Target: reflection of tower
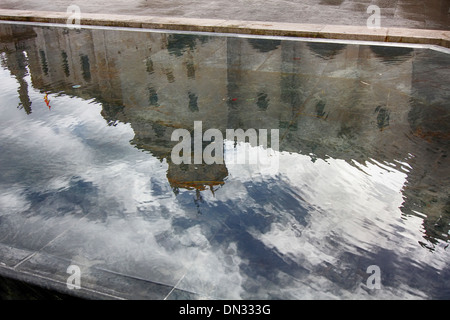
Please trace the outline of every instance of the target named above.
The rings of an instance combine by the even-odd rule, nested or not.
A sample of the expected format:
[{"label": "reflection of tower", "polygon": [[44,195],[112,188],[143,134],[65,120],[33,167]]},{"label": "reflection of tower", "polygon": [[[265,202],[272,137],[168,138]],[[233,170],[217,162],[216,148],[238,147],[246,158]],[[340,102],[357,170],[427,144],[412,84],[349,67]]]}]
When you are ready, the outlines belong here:
[{"label": "reflection of tower", "polygon": [[23,108],[27,114],[31,114],[31,101],[28,94],[28,84],[25,78],[28,74],[27,68],[28,64],[26,54],[26,50],[29,45],[36,36],[35,32],[30,27],[22,26],[16,28],[9,25],[0,25],[0,43],[2,44],[3,50],[6,54],[6,64],[10,72],[17,80],[19,84],[18,92],[20,101],[18,108],[22,109]]},{"label": "reflection of tower", "polygon": [[[220,38],[214,40],[209,38],[174,34],[169,35],[136,33],[127,37],[134,37],[133,43],[145,43],[145,46],[134,46],[122,51],[117,60],[117,64],[123,67],[120,77],[124,108],[119,119],[130,123],[135,133],[132,143],[141,149],[149,151],[160,160],[166,159],[168,165],[167,178],[175,193],[180,189],[194,189],[199,192],[208,189],[214,192],[217,187],[223,184],[228,172],[225,164],[198,164],[174,164],[171,160],[171,151],[176,142],[171,141],[172,132],[177,128],[183,128],[192,132],[194,121],[202,121],[205,129],[210,128],[224,129],[227,109],[223,107],[224,104],[226,73],[222,62],[225,58],[224,51],[224,40]],[[143,62],[130,66],[130,61]],[[123,41],[117,44],[123,47]]]},{"label": "reflection of tower", "polygon": [[[244,130],[251,128],[256,129],[266,129],[270,132],[271,129],[279,129],[278,119],[286,112],[286,106],[280,102],[280,83],[279,79],[280,47],[282,42],[280,40],[262,39],[227,38],[227,105],[228,109],[227,128],[234,129],[240,128]],[[270,147],[270,138],[269,143],[268,147]]]},{"label": "reflection of tower", "polygon": [[202,164],[198,165],[192,164],[182,164],[178,165],[174,164],[170,161],[168,161],[169,165],[167,177],[171,186],[175,191],[181,188],[186,189],[194,189],[202,191],[208,189],[213,193],[217,190],[217,188],[224,184],[224,181],[228,175],[228,172],[225,164]]},{"label": "reflection of tower", "polygon": [[8,63],[8,67],[12,75],[14,75],[19,83],[19,87],[18,92],[20,100],[19,108],[23,108],[27,114],[31,114],[31,102],[28,93],[28,84],[26,80],[25,81],[25,76],[27,76],[27,72],[26,68],[27,64],[27,60],[24,51],[17,51],[13,53],[15,54],[7,55]]}]

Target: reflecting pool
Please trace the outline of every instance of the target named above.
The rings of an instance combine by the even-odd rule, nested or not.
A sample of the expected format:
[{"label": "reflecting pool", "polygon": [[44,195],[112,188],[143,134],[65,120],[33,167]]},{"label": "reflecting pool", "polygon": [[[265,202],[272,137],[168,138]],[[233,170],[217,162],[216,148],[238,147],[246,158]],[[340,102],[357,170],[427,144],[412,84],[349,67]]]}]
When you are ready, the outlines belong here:
[{"label": "reflecting pool", "polygon": [[[1,23],[0,30],[0,273],[13,272],[38,279],[49,287],[67,283],[69,266],[76,265],[81,269],[81,290],[87,298],[99,293],[109,297],[163,299],[450,299],[449,237],[450,211],[448,154],[450,150],[450,54],[444,50],[419,46],[401,47],[375,44],[309,41],[297,39],[92,28],[70,29],[64,27]],[[246,148],[277,159],[277,165],[269,170],[251,163],[204,163],[176,163],[172,152],[179,141],[171,135],[180,128],[194,137],[194,122],[203,124],[199,135],[212,128],[223,134],[224,140],[201,140],[190,152],[218,145],[225,155],[241,154]],[[264,146],[225,139],[227,129],[277,130],[279,137],[276,149],[273,140]]]}]

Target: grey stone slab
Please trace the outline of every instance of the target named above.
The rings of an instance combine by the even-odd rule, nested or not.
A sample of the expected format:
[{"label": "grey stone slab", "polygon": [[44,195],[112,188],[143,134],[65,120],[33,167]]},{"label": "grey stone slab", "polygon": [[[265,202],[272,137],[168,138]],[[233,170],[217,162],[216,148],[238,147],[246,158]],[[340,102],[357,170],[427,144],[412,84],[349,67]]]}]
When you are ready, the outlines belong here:
[{"label": "grey stone slab", "polygon": [[[38,284],[47,283],[47,286],[57,288],[63,292],[92,299],[102,298],[103,299],[141,299],[162,300],[170,293],[172,287],[157,283],[144,280],[113,272],[92,266],[80,264],[78,261],[71,261],[50,255],[39,253],[34,256],[19,266],[15,271],[21,273],[26,273],[28,277],[35,277]],[[68,278],[73,274],[67,272],[70,265],[77,265],[80,269],[80,289],[69,289],[68,284],[76,284]]]},{"label": "grey stone slab", "polygon": [[21,250],[35,251],[39,250],[70,228],[74,221],[69,217],[51,220],[37,216],[39,215],[28,217],[25,215],[16,214],[12,215],[2,216],[0,226],[0,243],[14,247]]},{"label": "grey stone slab", "polygon": [[165,298],[165,300],[205,300],[212,299],[212,297],[205,296],[190,292],[178,289],[173,289]]},{"label": "grey stone slab", "polygon": [[[419,0],[403,1],[396,0],[392,1],[384,0],[371,1],[367,0],[317,0],[295,1],[267,0],[256,0],[249,2],[235,0],[225,1],[209,1],[205,0],[189,1],[174,0],[166,1],[150,1],[132,0],[124,2],[119,0],[114,0],[106,2],[102,0],[80,0],[75,3],[80,7],[82,13],[116,14],[188,18],[249,20],[296,23],[311,23],[345,25],[364,25],[369,15],[366,11],[369,5],[376,5],[382,9],[394,9],[398,12],[397,16],[385,16],[386,27],[399,26],[409,26],[413,28],[425,28],[424,19],[430,19],[436,21],[438,29],[449,30],[449,21],[435,16],[430,11],[448,12],[448,2],[436,1],[429,1],[425,3]],[[4,0],[1,5],[1,9],[40,10],[50,12],[65,12],[72,2],[68,0],[62,0],[54,2],[27,0],[23,1],[9,0]],[[420,23],[415,23],[417,18],[408,14],[418,14],[424,17]]]},{"label": "grey stone slab", "polygon": [[163,229],[153,229],[151,223],[142,222],[143,229],[138,234],[135,230],[136,225],[130,221],[110,219],[103,224],[85,219],[77,227],[72,229],[43,249],[44,252],[70,261],[76,264],[80,263],[107,270],[122,275],[163,284],[167,286],[174,286],[184,274],[187,268],[198,253],[198,249],[194,247],[186,247],[182,245],[172,231]]},{"label": "grey stone slab", "polygon": [[0,265],[9,267],[13,267],[28,257],[29,257],[35,252],[31,251],[25,250],[15,248],[7,245],[1,244],[0,245]]}]

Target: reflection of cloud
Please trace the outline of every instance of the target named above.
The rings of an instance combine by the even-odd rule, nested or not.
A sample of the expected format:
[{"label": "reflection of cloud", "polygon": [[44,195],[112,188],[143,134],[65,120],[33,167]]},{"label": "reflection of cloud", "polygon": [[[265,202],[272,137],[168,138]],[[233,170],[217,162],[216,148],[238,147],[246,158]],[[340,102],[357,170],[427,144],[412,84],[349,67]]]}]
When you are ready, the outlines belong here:
[{"label": "reflection of cloud", "polygon": [[0,188],[0,208],[2,209],[0,212],[0,216],[6,214],[19,214],[27,210],[30,205],[26,198],[22,193],[21,188],[16,188]]},{"label": "reflection of cloud", "polygon": [[224,161],[229,171],[234,172],[236,177],[241,177],[244,179],[248,179],[249,177],[264,176],[276,176],[279,172],[279,163],[280,151],[261,146],[252,146],[247,142],[240,142],[235,144],[234,141],[224,140]]},{"label": "reflection of cloud", "polygon": [[[114,127],[106,126],[104,120],[100,115],[101,106],[83,100],[60,96],[54,99],[55,104],[52,111],[35,109],[32,116],[21,121],[3,118],[2,121],[10,121],[15,125],[3,126],[1,132],[6,150],[11,149],[9,154],[12,164],[8,169],[13,170],[18,175],[22,173],[31,179],[39,177],[37,181],[30,181],[29,189],[43,190],[47,188],[59,190],[68,187],[72,177],[77,176],[86,181],[90,181],[99,188],[102,197],[120,199],[124,201],[123,205],[126,211],[136,209],[136,204],[152,201],[149,185],[148,172],[152,172],[153,176],[165,177],[164,168],[159,161],[137,150],[131,148],[128,142],[134,135],[129,125],[119,124]],[[31,97],[36,101],[40,98],[38,93],[34,92]],[[6,113],[6,116],[17,117],[18,113],[14,114]],[[16,144],[20,146],[19,154],[16,149]]]},{"label": "reflection of cloud", "polygon": [[230,242],[227,247],[217,250],[217,248],[211,247],[200,251],[194,263],[187,274],[183,278],[178,287],[185,290],[190,291],[194,290],[200,293],[203,293],[213,298],[226,299],[242,299],[245,292],[242,286],[246,276],[241,272],[240,267],[243,259],[237,253],[236,243]]},{"label": "reflection of cloud", "polygon": [[[347,264],[345,256],[350,254],[359,256],[362,250],[375,253],[382,249],[395,251],[395,259],[404,260],[400,257],[408,257],[417,263],[418,270],[425,269],[427,265],[438,270],[445,269],[448,262],[444,255],[440,258],[416,245],[421,238],[421,219],[411,217],[403,219],[399,208],[403,201],[401,191],[406,179],[406,174],[391,167],[375,162],[352,166],[344,161],[331,159],[312,162],[307,156],[296,154],[284,155],[280,159],[280,172],[286,182],[315,210],[310,210],[305,225],[297,224],[289,215],[283,220],[271,223],[270,228],[264,232],[253,230],[251,235],[285,259],[293,261],[313,273],[300,282],[309,287],[301,294],[292,289],[293,296],[311,297],[317,295],[316,289],[320,289],[325,297],[332,292],[340,298],[367,297],[367,292],[360,289],[344,292],[339,281],[330,282],[320,277],[320,272],[314,272],[325,264],[336,266],[342,265],[340,271],[348,269],[353,273],[364,267]],[[408,285],[414,285],[413,276],[402,284],[402,289],[390,287],[375,294],[379,298],[407,298],[416,295],[423,297],[424,294]],[[383,263],[375,258],[371,261],[367,261],[367,265]],[[357,279],[345,280],[347,284],[352,281],[363,282]],[[412,296],[405,293],[410,291]],[[401,271],[399,277],[404,276]]]},{"label": "reflection of cloud", "polygon": [[[3,144],[14,165],[8,166],[9,173],[18,176],[25,172],[22,186],[1,193],[0,204],[2,212],[17,213],[10,221],[12,226],[25,225],[31,219],[35,230],[49,230],[49,226],[55,226],[51,236],[60,236],[40,243],[38,249],[47,244],[44,251],[84,265],[91,263],[96,267],[164,284],[174,285],[183,278],[179,285],[195,292],[201,289],[197,280],[191,284],[189,279],[201,278],[202,289],[212,288],[208,294],[221,296],[226,295],[239,298],[239,292],[232,294],[234,289],[227,285],[230,281],[239,288],[239,257],[232,254],[222,258],[210,244],[199,225],[194,225],[177,234],[173,227],[173,220],[185,216],[184,209],[178,205],[166,179],[167,164],[132,147],[128,141],[135,135],[129,126],[121,123],[114,127],[107,126],[100,114],[101,106],[80,99],[59,96],[53,98],[54,105],[51,111],[39,108],[37,102],[32,115],[24,119],[20,112],[5,112],[2,121],[14,124],[14,129],[10,126],[3,126],[1,130]],[[85,218],[72,212],[59,212],[71,208],[71,201],[87,205]],[[86,203],[85,199],[77,198],[77,193],[87,191],[96,193],[93,202]],[[41,98],[39,93],[31,91],[30,96],[35,102]],[[90,183],[90,189],[74,187],[80,184]],[[28,211],[32,217],[21,214]],[[66,197],[68,191],[72,198]]]}]

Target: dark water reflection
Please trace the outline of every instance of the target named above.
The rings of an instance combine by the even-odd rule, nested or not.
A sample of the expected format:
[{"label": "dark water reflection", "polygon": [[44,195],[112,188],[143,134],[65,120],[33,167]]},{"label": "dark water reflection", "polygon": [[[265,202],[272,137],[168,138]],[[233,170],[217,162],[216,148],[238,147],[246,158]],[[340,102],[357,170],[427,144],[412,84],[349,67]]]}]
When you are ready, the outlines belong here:
[{"label": "dark water reflection", "polygon": [[[91,268],[97,268],[173,287],[202,297],[223,298],[450,298],[450,275],[448,249],[450,210],[448,162],[449,144],[450,57],[442,52],[424,49],[288,41],[105,30],[76,30],[1,24],[0,29],[2,92],[0,96],[1,118],[0,149],[0,243],[5,247],[51,255]],[[280,129],[279,171],[266,174],[246,165],[175,165],[170,159],[172,131],[180,127],[192,131],[194,121],[203,121],[203,128]],[[368,265],[380,266],[382,289],[371,289],[366,286]],[[107,279],[93,281],[93,287],[109,286]],[[12,266],[19,262],[4,255],[3,264]],[[232,144],[224,148],[233,153]]]}]

